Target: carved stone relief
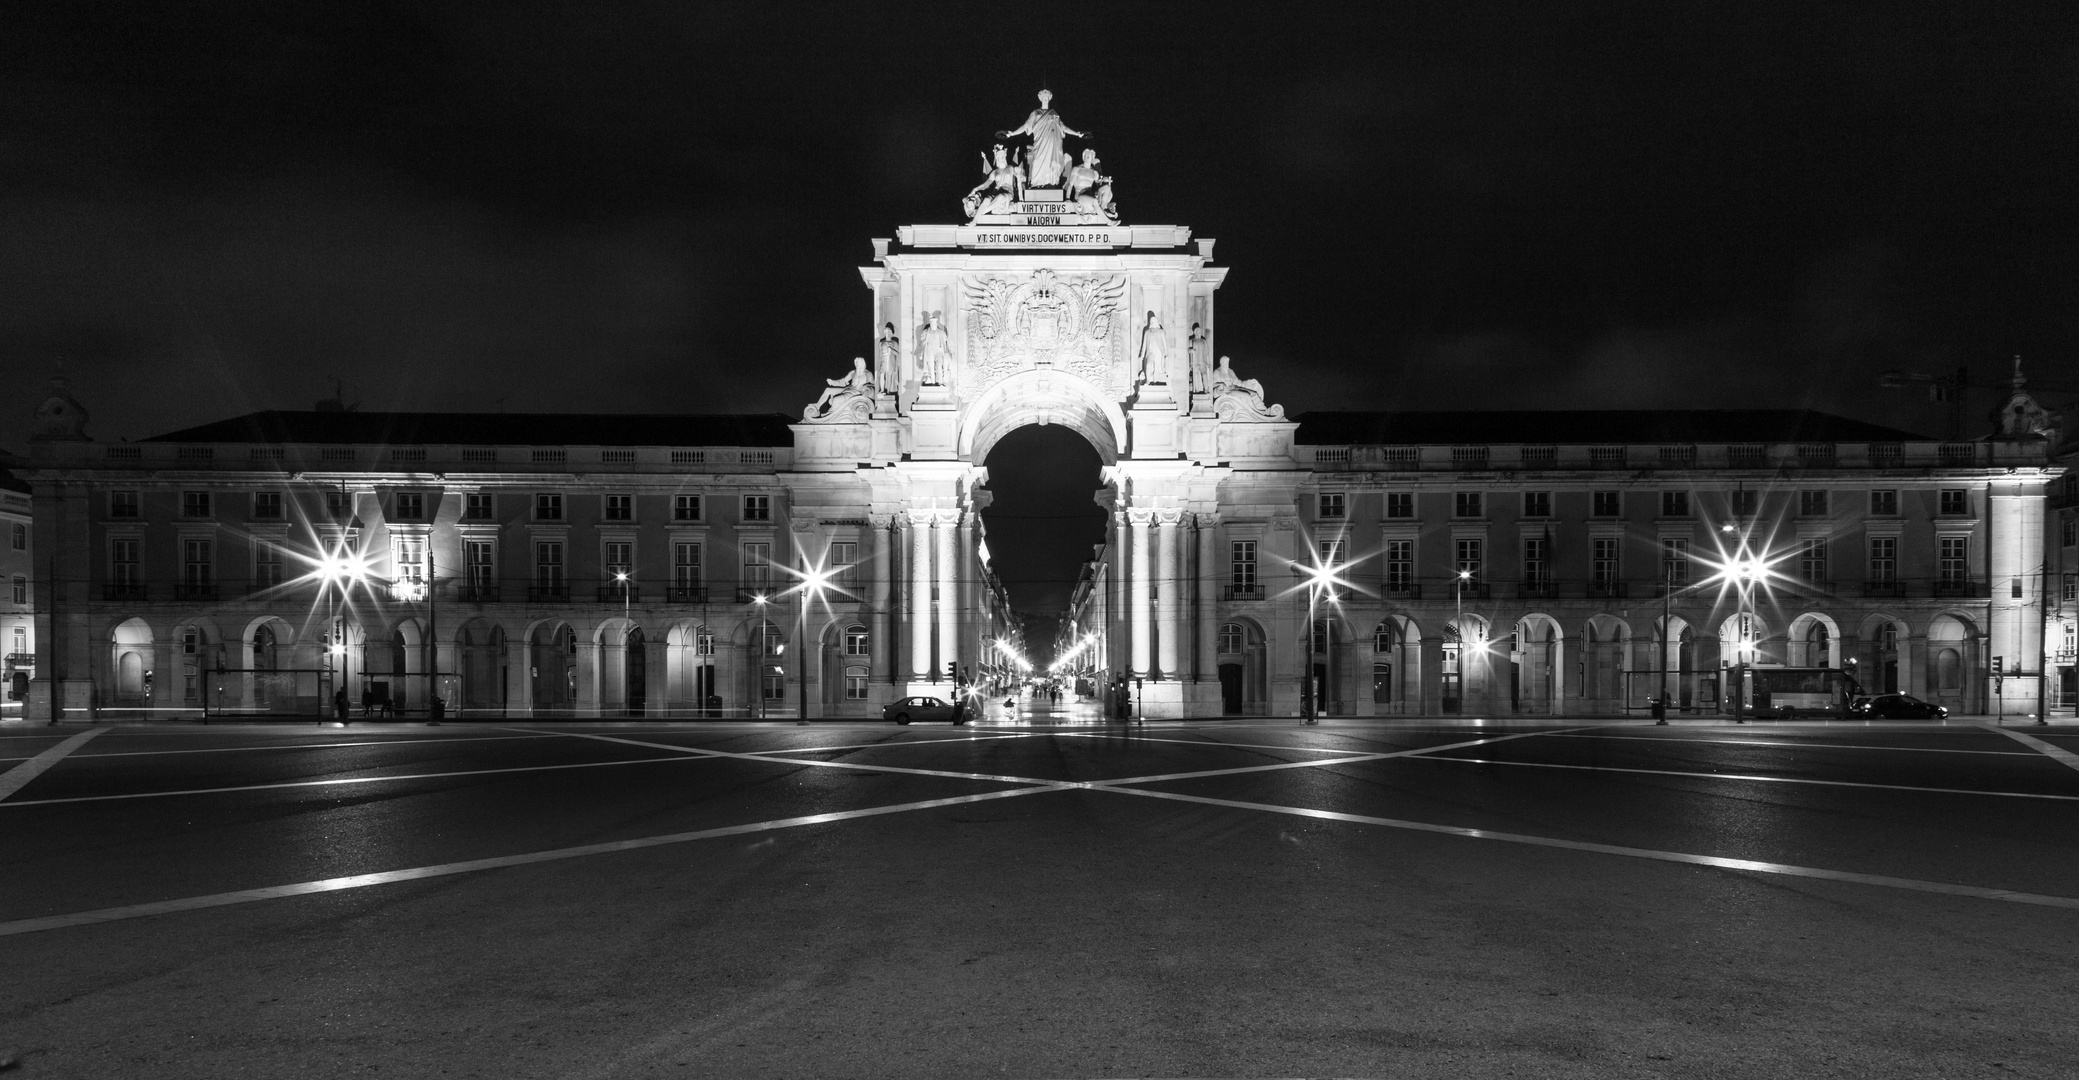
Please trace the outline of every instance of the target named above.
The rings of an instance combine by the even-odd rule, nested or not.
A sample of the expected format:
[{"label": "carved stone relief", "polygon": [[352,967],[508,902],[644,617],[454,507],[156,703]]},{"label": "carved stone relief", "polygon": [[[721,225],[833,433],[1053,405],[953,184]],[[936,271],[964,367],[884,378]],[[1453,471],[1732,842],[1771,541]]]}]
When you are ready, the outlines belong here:
[{"label": "carved stone relief", "polygon": [[1019,371],[1053,366],[1071,372],[1116,396],[1126,392],[1126,373],[1122,369],[1124,329],[1117,317],[1126,286],[1125,275],[1061,277],[1043,267],[1022,280],[1011,277],[970,277],[962,280],[967,302],[967,348],[963,377],[959,380],[961,400],[969,402],[995,383]]}]

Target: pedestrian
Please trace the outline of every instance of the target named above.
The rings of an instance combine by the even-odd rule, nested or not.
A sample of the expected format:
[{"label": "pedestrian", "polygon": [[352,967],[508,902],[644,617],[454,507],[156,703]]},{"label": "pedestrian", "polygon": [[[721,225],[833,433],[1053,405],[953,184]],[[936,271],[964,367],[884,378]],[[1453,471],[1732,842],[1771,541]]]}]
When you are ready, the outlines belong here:
[{"label": "pedestrian", "polygon": [[372,717],[374,713],[374,704],[372,691],[368,689],[364,689],[361,700],[361,704],[364,718]]},{"label": "pedestrian", "polygon": [[343,724],[349,722],[349,700],[347,692],[343,686],[336,690],[334,697],[335,716],[337,720]]},{"label": "pedestrian", "polygon": [[444,698],[434,694],[429,704],[429,719],[426,726],[439,726],[445,714],[445,707]]},{"label": "pedestrian", "polygon": [[1665,697],[1656,697],[1651,699],[1651,713],[1657,725],[1666,725],[1668,722],[1666,718],[1667,712]]}]

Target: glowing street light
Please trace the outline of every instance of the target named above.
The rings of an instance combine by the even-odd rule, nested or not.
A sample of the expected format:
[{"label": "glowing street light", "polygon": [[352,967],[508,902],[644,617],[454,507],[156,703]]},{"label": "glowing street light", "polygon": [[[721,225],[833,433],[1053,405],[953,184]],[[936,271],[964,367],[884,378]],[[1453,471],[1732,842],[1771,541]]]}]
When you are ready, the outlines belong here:
[{"label": "glowing street light", "polygon": [[1307,592],[1308,603],[1306,624],[1304,628],[1302,657],[1303,665],[1303,724],[1318,724],[1317,688],[1314,659],[1318,601],[1323,590],[1350,584],[1339,577],[1340,573],[1349,568],[1349,564],[1334,564],[1317,554],[1310,565],[1299,567]]},{"label": "glowing street light", "polygon": [[821,567],[808,567],[801,572],[799,581],[788,590],[798,594],[796,635],[798,692],[800,705],[798,725],[809,724],[810,701],[808,681],[806,639],[806,619],[810,603],[819,597],[832,575]]}]

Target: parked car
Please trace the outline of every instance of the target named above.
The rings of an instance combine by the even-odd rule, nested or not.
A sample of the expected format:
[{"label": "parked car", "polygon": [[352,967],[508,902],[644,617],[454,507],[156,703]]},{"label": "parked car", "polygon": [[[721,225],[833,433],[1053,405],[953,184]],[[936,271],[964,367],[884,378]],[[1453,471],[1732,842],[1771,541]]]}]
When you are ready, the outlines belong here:
[{"label": "parked car", "polygon": [[1915,698],[1908,695],[1895,693],[1874,696],[1867,699],[1858,711],[1852,703],[1851,710],[1868,717],[1892,719],[1939,719],[1947,717],[1947,709]]},{"label": "parked car", "polygon": [[936,697],[924,696],[912,696],[884,705],[883,717],[903,725],[916,721],[952,721],[965,724],[965,718],[955,721],[955,709],[953,705]]}]

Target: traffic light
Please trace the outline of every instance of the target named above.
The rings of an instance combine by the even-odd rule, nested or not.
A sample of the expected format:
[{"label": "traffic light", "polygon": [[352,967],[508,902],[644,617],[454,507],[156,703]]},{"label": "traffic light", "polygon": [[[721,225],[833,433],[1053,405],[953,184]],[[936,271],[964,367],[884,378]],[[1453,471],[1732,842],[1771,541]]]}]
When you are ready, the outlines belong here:
[{"label": "traffic light", "polygon": [[2004,658],[2000,656],[1996,656],[1992,658],[1992,665],[1991,670],[1995,677],[2003,673],[2003,662]]}]

